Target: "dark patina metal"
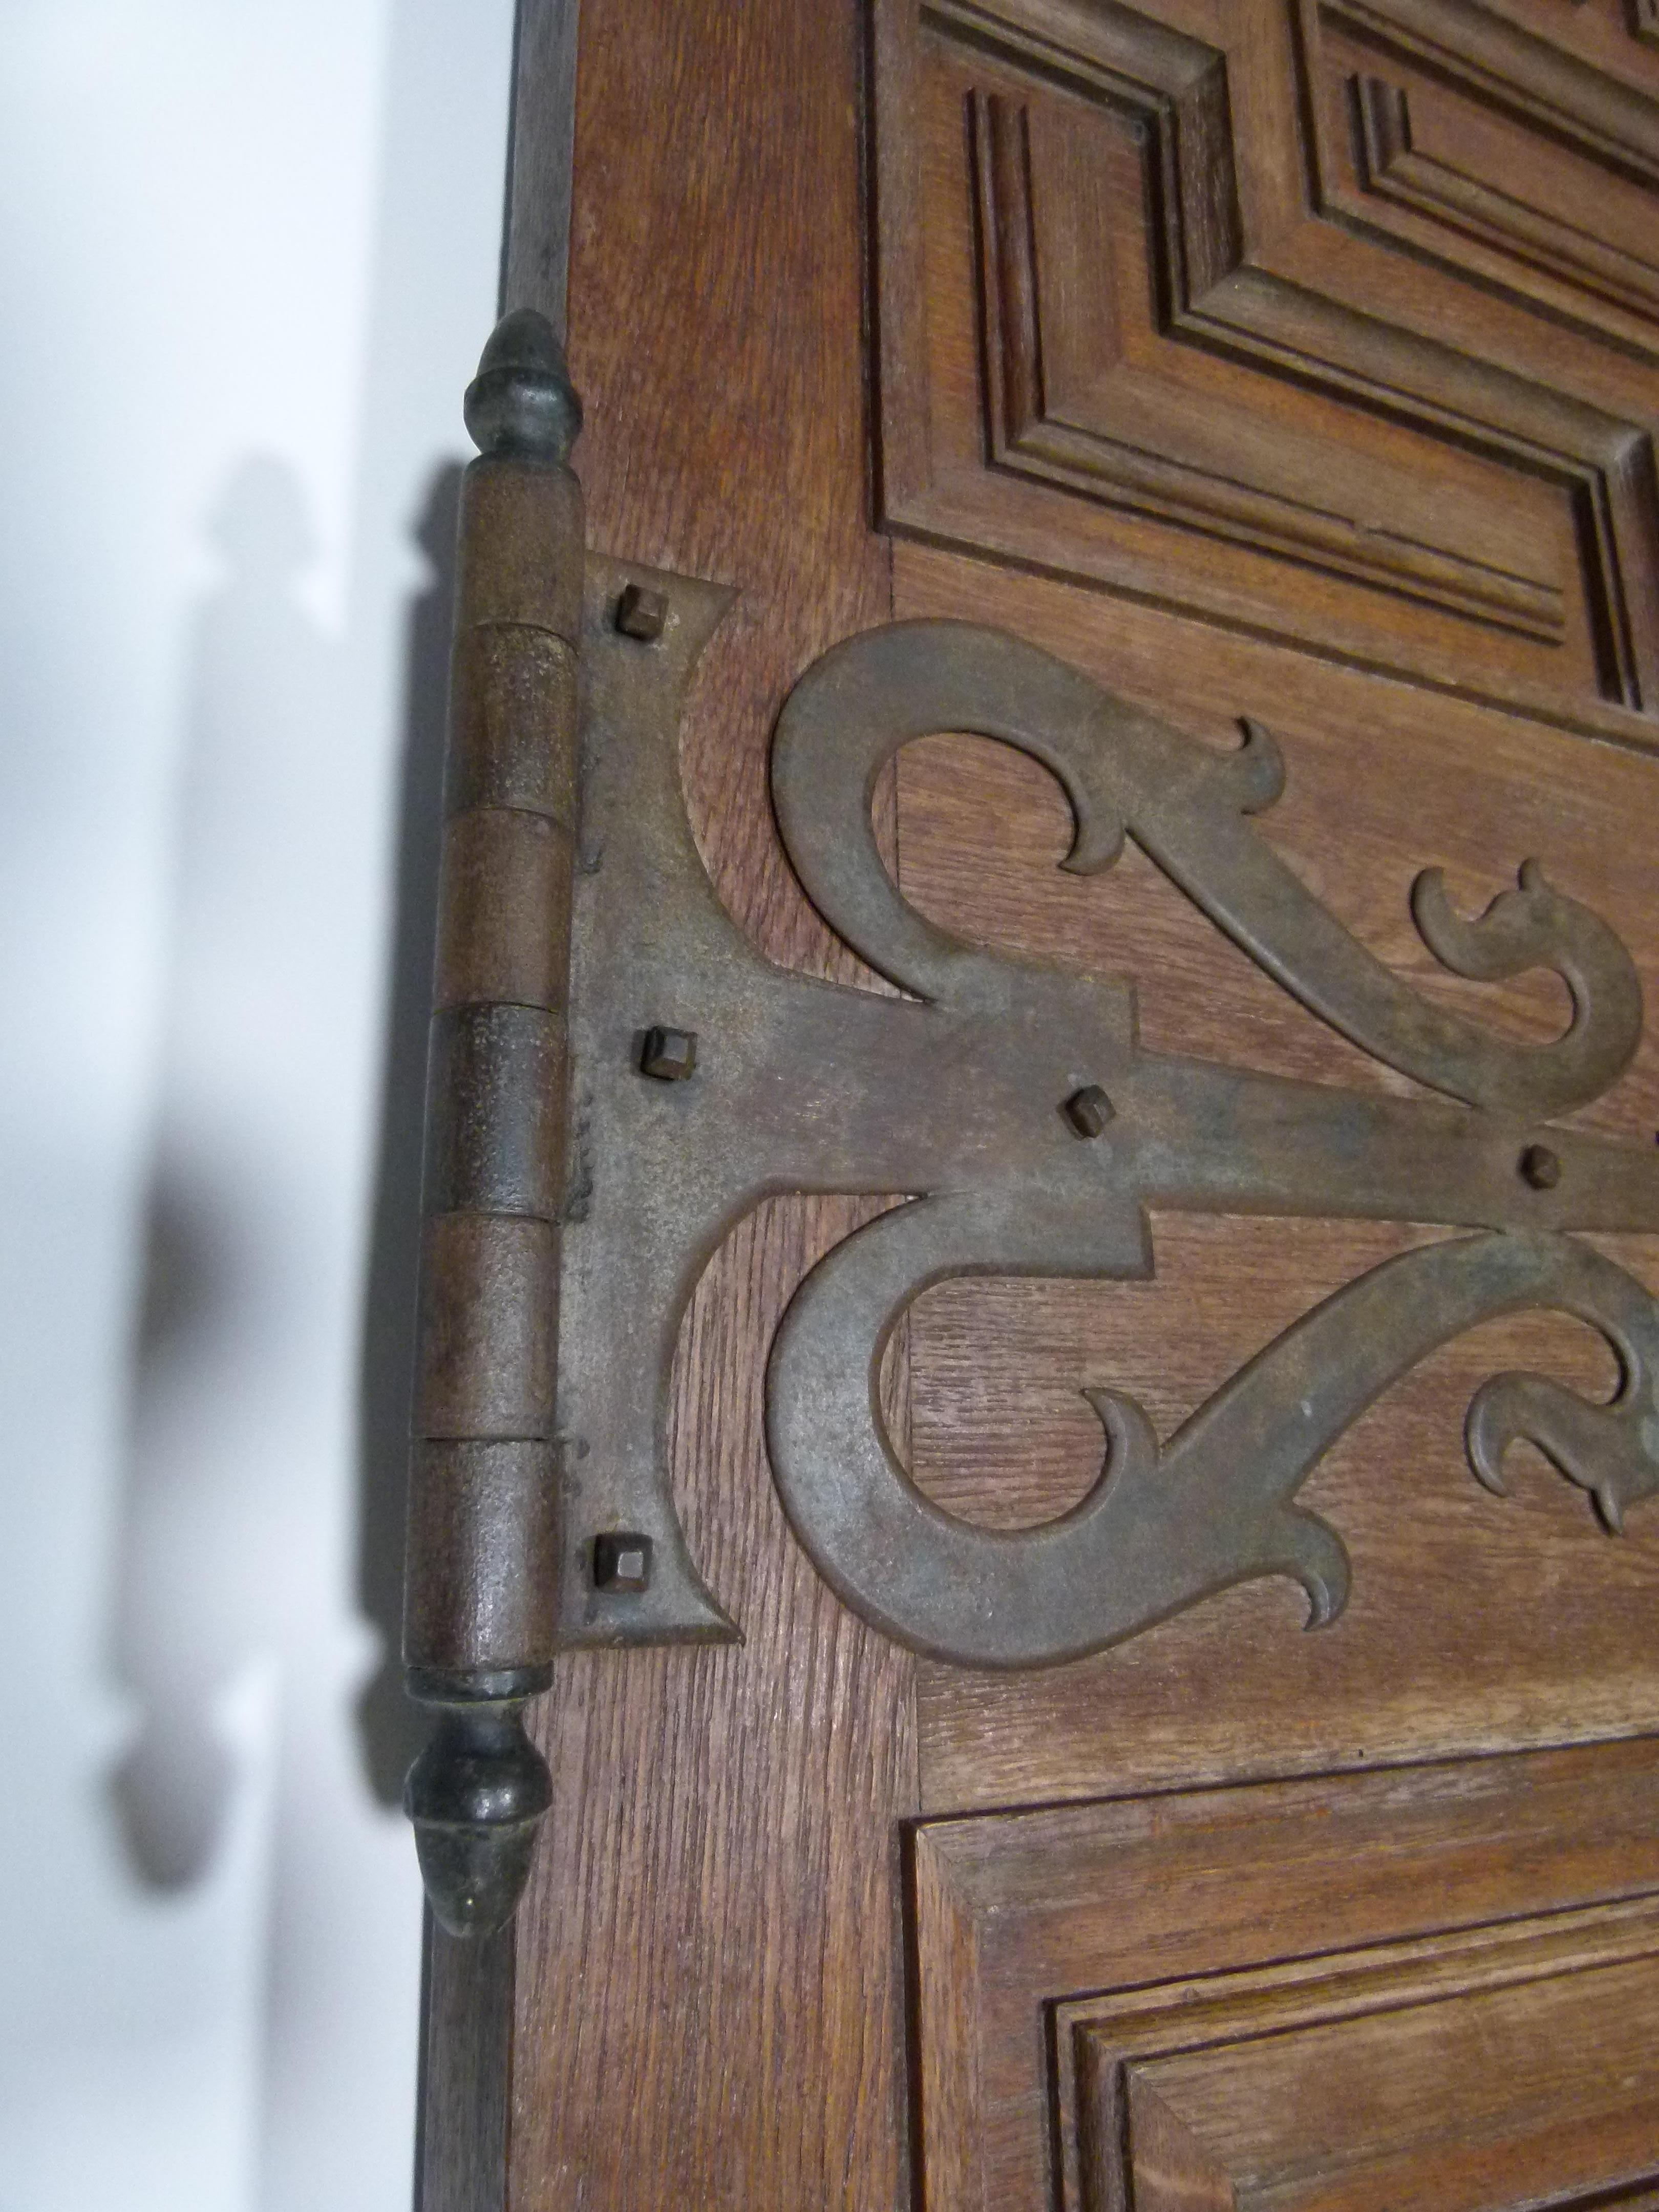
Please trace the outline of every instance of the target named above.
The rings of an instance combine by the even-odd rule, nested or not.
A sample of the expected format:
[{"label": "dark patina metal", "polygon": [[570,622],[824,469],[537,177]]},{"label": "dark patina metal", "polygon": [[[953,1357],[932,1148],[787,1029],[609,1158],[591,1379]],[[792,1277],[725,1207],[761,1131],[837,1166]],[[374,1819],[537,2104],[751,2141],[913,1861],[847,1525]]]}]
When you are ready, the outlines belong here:
[{"label": "dark patina metal", "polygon": [[1520,1171],[1526,1182],[1535,1190],[1553,1189],[1558,1186],[1561,1175],[1561,1164],[1559,1156],[1550,1146],[1533,1143],[1523,1149],[1519,1164]]},{"label": "dark patina metal", "polygon": [[[666,1483],[667,1389],[681,1315],[704,1263],[741,1215],[771,1192],[839,1191],[908,1196],[817,1265],[784,1317],[770,1358],[766,1419],[775,1481],[796,1534],[844,1601],[896,1639],[946,1659],[994,1667],[1043,1666],[1103,1647],[1242,1579],[1284,1573],[1304,1583],[1317,1623],[1340,1609],[1350,1571],[1339,1536],[1294,1499],[1316,1459],[1388,1385],[1444,1340],[1495,1314],[1552,1306],[1583,1318],[1613,1346],[1624,1379],[1612,1404],[1595,1407],[1541,1377],[1497,1376],[1470,1408],[1468,1446],[1476,1473],[1496,1488],[1508,1443],[1524,1435],[1594,1496],[1608,1526],[1659,1484],[1659,1323],[1645,1291],[1566,1231],[1659,1228],[1659,1159],[1638,1148],[1548,1124],[1617,1079],[1639,1039],[1642,994],[1626,949],[1595,915],[1552,890],[1534,863],[1476,920],[1458,916],[1432,871],[1413,890],[1418,929],[1443,966],[1474,979],[1553,967],[1570,988],[1572,1020],[1552,1044],[1516,1047],[1419,995],[1347,933],[1250,826],[1284,787],[1279,749],[1258,725],[1222,757],[1014,638],[952,623],[902,623],[848,641],[805,673],[781,712],[773,750],[773,795],[784,844],[819,914],[906,998],[881,997],[779,970],[757,956],[715,898],[687,825],[676,764],[681,702],[729,595],[695,580],[590,562],[585,656],[583,852],[573,908],[571,1196],[563,1239],[557,1404],[567,1504],[558,1609],[562,1644],[718,1639],[738,1632],[690,1558]],[[1106,1437],[1103,1474],[1083,1504],[1053,1524],[1006,1534],[943,1514],[914,1486],[881,1424],[875,1380],[884,1345],[909,1302],[954,1273],[1146,1277],[1152,1209],[1401,1219],[1477,1232],[1400,1256],[1336,1294],[1269,1346],[1160,1448],[1141,1409],[1109,1389],[1089,1391]],[[1018,746],[1056,775],[1076,817],[1072,871],[1111,866],[1127,833],[1284,988],[1376,1057],[1443,1094],[1444,1103],[1349,1092],[1144,1050],[1127,981],[1056,971],[956,942],[902,899],[878,852],[870,806],[878,775],[903,743],[936,731],[971,731]],[[641,1083],[637,1039],[666,1015],[716,1040],[691,1084]],[[589,1573],[594,1534],[622,1524],[653,1539],[650,1587],[623,1598]],[[668,610],[657,649],[640,654],[617,639],[611,612],[629,583],[661,593]]]},{"label": "dark patina metal", "polygon": [[524,1730],[525,1702],[550,1682],[556,1550],[553,1415],[559,1219],[565,1184],[565,1013],[577,775],[577,665],[584,534],[580,490],[567,464],[581,413],[552,331],[540,315],[520,312],[498,325],[466,397],[467,422],[483,452],[464,480],[438,951],[429,1058],[419,1360],[410,1489],[404,1656],[410,1693],[434,1711],[437,1723],[404,1793],[434,1914],[452,1935],[487,1936],[512,1913],[550,1792],[547,1770]]},{"label": "dark patina metal", "polygon": [[696,1072],[697,1043],[696,1033],[656,1026],[647,1031],[641,1050],[640,1063],[641,1073],[659,1081],[688,1080]]},{"label": "dark patina metal", "polygon": [[[1250,826],[1284,787],[1279,749],[1258,724],[1221,756],[1015,638],[960,623],[900,623],[847,641],[805,672],[781,713],[771,760],[777,825],[804,888],[827,923],[904,996],[878,995],[780,969],[759,956],[719,903],[695,846],[678,783],[678,731],[691,677],[732,597],[713,585],[581,556],[580,495],[564,462],[579,414],[547,326],[515,316],[492,339],[469,410],[489,448],[468,476],[431,1088],[423,1314],[406,1638],[410,1686],[441,1717],[408,1788],[434,1911],[457,1932],[499,1927],[521,1887],[548,1781],[521,1722],[558,1645],[727,1641],[739,1632],[691,1560],[667,1483],[668,1393],[680,1322],[702,1267],[735,1224],[768,1194],[830,1191],[905,1198],[822,1260],[796,1294],[771,1349],[766,1423],[775,1484],[799,1540],[848,1605],[912,1648],[970,1665],[1032,1668],[1092,1652],[1246,1578],[1296,1577],[1319,1624],[1340,1610],[1350,1567],[1337,1533],[1295,1500],[1318,1458],[1382,1390],[1441,1342],[1491,1316],[1539,1306],[1578,1316],[1614,1349],[1622,1382],[1605,1406],[1533,1375],[1495,1376],[1468,1409],[1467,1449],[1480,1481],[1499,1491],[1509,1445],[1524,1437],[1590,1494],[1608,1528],[1659,1485],[1659,1311],[1634,1279],[1568,1231],[1659,1229],[1659,1157],[1552,1121],[1608,1088],[1639,1041],[1642,994],[1626,951],[1594,913],[1552,890],[1534,861],[1474,920],[1456,915],[1435,871],[1413,888],[1416,927],[1443,967],[1477,981],[1549,967],[1567,982],[1573,1014],[1553,1042],[1516,1046],[1419,995],[1351,936]],[[908,1304],[956,1274],[1145,1278],[1158,1209],[1417,1221],[1474,1232],[1403,1254],[1338,1291],[1272,1343],[1162,1445],[1133,1400],[1090,1388],[1105,1438],[1103,1472],[1082,1504],[1044,1527],[996,1533],[942,1513],[912,1484],[879,1415],[881,1355]],[[1061,782],[1077,823],[1068,870],[1109,867],[1127,836],[1310,1012],[1442,1099],[1355,1093],[1144,1049],[1127,980],[1056,970],[957,942],[905,902],[879,856],[871,813],[878,777],[904,743],[935,732],[975,732],[1029,753]]]},{"label": "dark patina metal", "polygon": [[1061,1109],[1074,1131],[1080,1138],[1091,1139],[1100,1136],[1115,1113],[1109,1097],[1099,1085],[1091,1084],[1082,1086],[1066,1100]]},{"label": "dark patina metal", "polygon": [[650,1580],[651,1539],[636,1532],[602,1533],[593,1540],[592,1577],[595,1589],[632,1593],[644,1592]]},{"label": "dark patina metal", "polygon": [[667,616],[668,604],[666,593],[630,583],[617,596],[614,625],[619,633],[638,641],[652,642],[660,636]]},{"label": "dark patina metal", "polygon": [[509,1919],[523,1888],[538,1826],[551,1802],[550,1780],[545,1763],[526,1737],[522,1723],[523,1698],[547,1684],[544,1673],[527,1678],[504,1678],[497,1686],[517,1695],[462,1694],[459,1684],[428,1680],[424,1698],[437,1711],[434,1731],[412,1767],[405,1786],[405,1810],[415,1826],[425,1886],[441,1924],[453,1935],[489,1935]]}]

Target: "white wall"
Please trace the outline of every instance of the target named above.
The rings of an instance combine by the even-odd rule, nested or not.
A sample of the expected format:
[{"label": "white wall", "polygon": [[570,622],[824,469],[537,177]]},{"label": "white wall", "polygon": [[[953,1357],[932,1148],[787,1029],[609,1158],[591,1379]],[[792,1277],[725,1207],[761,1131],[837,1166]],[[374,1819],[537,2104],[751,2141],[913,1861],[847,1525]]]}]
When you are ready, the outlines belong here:
[{"label": "white wall", "polygon": [[379,1672],[391,1585],[421,973],[434,782],[436,642],[445,610],[416,533],[443,542],[441,467],[466,450],[459,398],[493,315],[506,137],[512,0],[9,0],[0,16],[0,270],[3,270],[0,564],[0,1664],[5,1686],[0,1861],[0,2212],[390,2212],[408,2203],[418,1976],[419,1884],[402,1818],[376,1796],[398,1759]]}]

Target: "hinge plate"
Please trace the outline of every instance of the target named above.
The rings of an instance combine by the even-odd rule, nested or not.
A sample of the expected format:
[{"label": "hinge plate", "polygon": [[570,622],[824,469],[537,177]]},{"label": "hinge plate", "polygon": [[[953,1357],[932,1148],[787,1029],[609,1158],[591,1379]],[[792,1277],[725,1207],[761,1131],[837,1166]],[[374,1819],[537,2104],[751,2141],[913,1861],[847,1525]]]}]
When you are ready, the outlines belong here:
[{"label": "hinge plate", "polygon": [[[1541,963],[1566,977],[1576,1012],[1562,1038],[1538,1048],[1512,1045],[1418,995],[1344,929],[1250,825],[1283,787],[1278,745],[1252,725],[1237,752],[1219,755],[1017,639],[963,623],[899,623],[848,640],[807,671],[782,710],[772,751],[773,793],[784,846],[818,913],[902,998],[835,985],[769,963],[724,911],[696,850],[679,784],[678,732],[696,665],[732,599],[722,587],[589,556],[584,625],[580,818],[573,903],[568,1196],[562,1225],[556,1407],[562,1486],[558,1637],[563,1645],[727,1640],[738,1632],[689,1553],[669,1487],[666,1441],[675,1343],[695,1284],[722,1239],[763,1196],[801,1191],[908,1198],[830,1253],[798,1291],[769,1357],[766,1424],[775,1477],[792,1526],[824,1577],[854,1609],[911,1647],[971,1665],[1042,1666],[1101,1648],[1243,1579],[1286,1573],[1304,1584],[1316,1621],[1340,1610],[1350,1570],[1338,1534],[1294,1498],[1320,1455],[1386,1387],[1445,1340],[1493,1315],[1536,1305],[1577,1314],[1613,1345],[1624,1382],[1606,1407],[1535,1376],[1494,1377],[1471,1407],[1467,1443],[1475,1473],[1496,1490],[1508,1443],[1524,1435],[1595,1498],[1608,1527],[1659,1485],[1659,1316],[1642,1287],[1568,1231],[1659,1229],[1659,1160],[1650,1150],[1549,1126],[1549,1117],[1599,1095],[1627,1066],[1641,1033],[1641,993],[1629,955],[1603,922],[1548,886],[1534,864],[1474,921],[1455,915],[1435,874],[1419,878],[1413,908],[1430,951],[1458,975],[1492,979]],[[1143,1278],[1152,1271],[1149,1209],[1420,1221],[1474,1231],[1389,1261],[1312,1311],[1224,1386],[1163,1447],[1133,1400],[1092,1389],[1107,1443],[1102,1478],[1063,1520],[1013,1534],[973,1528],[936,1510],[910,1482],[881,1423],[874,1381],[884,1343],[908,1302],[956,1273]],[[1109,866],[1126,833],[1283,988],[1374,1056],[1443,1094],[1438,1100],[1357,1093],[1144,1050],[1131,981],[1056,970],[956,942],[908,906],[883,866],[870,816],[875,778],[903,743],[933,731],[978,732],[1024,750],[1060,780],[1078,823],[1070,870]]]}]

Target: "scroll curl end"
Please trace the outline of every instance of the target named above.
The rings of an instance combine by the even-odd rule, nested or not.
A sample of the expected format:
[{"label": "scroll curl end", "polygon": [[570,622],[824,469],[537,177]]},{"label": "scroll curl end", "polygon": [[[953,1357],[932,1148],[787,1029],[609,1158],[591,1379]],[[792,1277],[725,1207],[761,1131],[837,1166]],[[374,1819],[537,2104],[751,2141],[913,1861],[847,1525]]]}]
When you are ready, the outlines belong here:
[{"label": "scroll curl end", "polygon": [[1286,1573],[1300,1583],[1308,1598],[1310,1611],[1304,1628],[1310,1632],[1327,1627],[1337,1620],[1347,1605],[1352,1583],[1352,1565],[1346,1548],[1334,1529],[1319,1516],[1304,1509],[1293,1509],[1285,1517],[1286,1551],[1284,1559],[1275,1561],[1269,1571]]},{"label": "scroll curl end", "polygon": [[1101,872],[1115,865],[1121,856],[1125,837],[1125,824],[1120,813],[1094,799],[1083,799],[1073,791],[1072,795],[1076,826],[1072,847],[1059,865],[1065,872],[1083,876]]},{"label": "scroll curl end", "polygon": [[1595,1405],[1547,1377],[1507,1371],[1486,1381],[1471,1402],[1466,1425],[1467,1449],[1473,1471],[1487,1489],[1500,1496],[1509,1495],[1503,1463],[1511,1444],[1523,1439],[1533,1443],[1559,1473],[1589,1492],[1608,1534],[1622,1534],[1628,1508],[1659,1490],[1659,1416],[1650,1391],[1632,1380],[1610,1405]]},{"label": "scroll curl end", "polygon": [[1584,1026],[1593,1013],[1621,1035],[1628,1026],[1632,1051],[1639,1035],[1642,1001],[1633,965],[1621,941],[1599,916],[1551,886],[1538,860],[1532,857],[1519,867],[1517,887],[1498,894],[1480,915],[1467,919],[1455,912],[1446,891],[1443,870],[1435,866],[1420,872],[1411,889],[1411,909],[1419,934],[1440,964],[1460,976],[1476,981],[1502,981],[1534,968],[1552,968],[1566,980],[1575,1001],[1576,1027]]},{"label": "scroll curl end", "polygon": [[1253,718],[1241,716],[1237,723],[1242,734],[1240,747],[1224,763],[1232,799],[1243,815],[1255,815],[1269,810],[1283,795],[1287,776],[1282,751],[1276,738],[1266,726]]},{"label": "scroll curl end", "polygon": [[1411,910],[1420,937],[1440,964],[1462,977],[1482,981],[1503,980],[1535,966],[1557,966],[1565,948],[1561,927],[1562,910],[1572,903],[1559,899],[1544,877],[1540,863],[1534,858],[1522,864],[1516,889],[1498,893],[1479,916],[1465,918],[1454,909],[1445,887],[1443,871],[1437,866],[1422,870],[1411,886]]},{"label": "scroll curl end", "polygon": [[1611,927],[1590,909],[1552,888],[1536,859],[1521,867],[1516,888],[1499,893],[1480,915],[1465,919],[1452,908],[1440,868],[1425,869],[1412,885],[1411,910],[1419,936],[1437,962],[1453,974],[1477,981],[1499,981],[1534,969],[1553,969],[1568,985],[1573,1014],[1567,1028],[1551,1045],[1488,1052],[1489,1065],[1470,1067],[1474,1082],[1446,1085],[1474,1102],[1536,1115],[1556,1112],[1601,1095],[1628,1066],[1640,1040],[1643,1015],[1641,984],[1630,954]]},{"label": "scroll curl end", "polygon": [[1155,1429],[1142,1407],[1133,1396],[1108,1388],[1086,1388],[1081,1392],[1098,1416],[1106,1436],[1107,1455],[1098,1478],[1077,1510],[1080,1511],[1120,1491],[1134,1488],[1154,1476],[1159,1468],[1160,1449]]}]

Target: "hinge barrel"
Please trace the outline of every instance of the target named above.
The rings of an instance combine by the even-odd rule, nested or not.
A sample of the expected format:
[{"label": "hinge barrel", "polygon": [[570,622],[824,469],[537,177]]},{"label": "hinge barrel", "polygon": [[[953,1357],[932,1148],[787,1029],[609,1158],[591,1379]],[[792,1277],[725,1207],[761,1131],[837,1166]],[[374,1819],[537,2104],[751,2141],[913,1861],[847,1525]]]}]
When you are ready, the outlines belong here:
[{"label": "hinge barrel", "polygon": [[404,1656],[410,1694],[440,1711],[438,1729],[410,1772],[405,1796],[434,1913],[452,1934],[488,1934],[512,1914],[550,1790],[545,1765],[523,1731],[523,1702],[550,1681],[557,1533],[554,1408],[560,1218],[565,1183],[566,1054],[584,542],[582,491],[568,462],[581,416],[554,331],[540,315],[520,310],[497,325],[467,396],[467,423],[482,450],[463,481],[434,1002],[428,1059],[418,1357],[412,1444]]}]

